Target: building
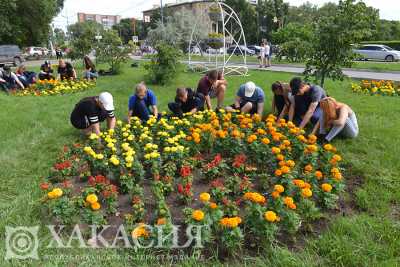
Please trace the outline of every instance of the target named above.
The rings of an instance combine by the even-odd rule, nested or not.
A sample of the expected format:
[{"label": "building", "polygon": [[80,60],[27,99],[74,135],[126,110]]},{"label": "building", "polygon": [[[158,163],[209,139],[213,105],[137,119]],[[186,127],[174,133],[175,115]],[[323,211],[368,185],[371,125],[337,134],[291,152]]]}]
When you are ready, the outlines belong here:
[{"label": "building", "polygon": [[117,24],[120,22],[121,18],[121,16],[110,15],[90,14],[83,13],[79,13],[77,14],[78,18],[78,22],[92,21],[96,21],[97,23],[101,24],[107,29],[111,29],[113,25]]}]

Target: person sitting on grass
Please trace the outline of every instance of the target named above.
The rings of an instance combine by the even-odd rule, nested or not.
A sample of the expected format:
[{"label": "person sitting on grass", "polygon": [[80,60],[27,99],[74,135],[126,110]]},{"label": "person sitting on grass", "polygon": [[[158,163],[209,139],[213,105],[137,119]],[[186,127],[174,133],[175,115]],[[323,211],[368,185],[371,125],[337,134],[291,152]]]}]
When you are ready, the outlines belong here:
[{"label": "person sitting on grass", "polygon": [[41,65],[39,74],[38,75],[39,80],[53,80],[55,77],[51,74],[53,74],[53,70],[51,66],[51,64],[49,60],[47,60],[44,62],[45,63]]},{"label": "person sitting on grass", "polygon": [[27,71],[25,66],[24,65],[20,65],[17,69],[15,74],[16,74],[18,78],[25,87],[27,87],[36,82],[36,74],[35,72]]},{"label": "person sitting on grass", "polygon": [[128,107],[129,111],[128,112],[128,122],[130,122],[131,116],[135,116],[139,118],[143,121],[147,121],[152,114],[158,119],[161,114],[158,113],[157,100],[155,95],[152,90],[147,88],[144,82],[142,82],[137,85],[135,90],[135,94],[130,97]]},{"label": "person sitting on grass", "polygon": [[209,110],[212,110],[211,98],[217,97],[217,105],[216,110],[220,109],[223,105],[224,98],[227,85],[227,81],[224,78],[223,73],[216,70],[209,71],[204,77],[199,80],[196,92],[197,96],[198,95],[202,94],[204,97],[206,105]]},{"label": "person sitting on grass", "polygon": [[310,122],[314,124],[317,123],[321,115],[321,111],[319,107],[319,103],[322,99],[326,97],[325,90],[319,86],[315,85],[311,85],[303,82],[300,77],[294,77],[290,82],[290,86],[293,97],[293,101],[291,103],[289,111],[289,121],[293,121],[302,130]]},{"label": "person sitting on grass", "polygon": [[95,66],[91,59],[87,56],[85,56],[84,59],[83,58],[85,68],[84,75],[83,75],[86,80],[95,80],[98,78],[98,74],[96,70]]},{"label": "person sitting on grass", "polygon": [[4,66],[3,69],[0,74],[0,83],[1,89],[5,91],[7,93],[11,90],[21,89],[25,89],[24,85],[21,82],[18,78],[16,74],[12,72],[10,67],[8,66]]},{"label": "person sitting on grass", "polygon": [[245,84],[240,86],[239,90],[238,90],[235,102],[233,105],[226,107],[227,112],[234,112],[235,110],[239,110],[243,113],[248,113],[253,114],[257,113],[261,117],[264,109],[264,98],[265,100],[264,92],[261,88],[256,86],[253,82],[248,82]]},{"label": "person sitting on grass", "polygon": [[182,117],[184,113],[188,113],[189,112],[194,113],[204,108],[204,100],[201,96],[197,96],[193,91],[191,88],[177,88],[176,93],[175,102],[168,103],[168,107],[174,115],[178,117]]},{"label": "person sitting on grass", "polygon": [[62,59],[59,60],[58,73],[58,79],[61,80],[75,80],[77,77],[76,71],[75,70],[71,64],[72,63],[66,62]]},{"label": "person sitting on grass", "polygon": [[273,93],[272,106],[272,110],[271,108],[272,113],[277,115],[278,116],[278,120],[280,119],[287,118],[291,103],[292,100],[293,102],[293,96],[292,96],[289,84],[278,81],[274,83],[273,83],[271,87]]},{"label": "person sitting on grass", "polygon": [[85,134],[89,135],[93,133],[100,135],[100,122],[107,120],[108,129],[114,129],[116,122],[114,111],[113,97],[109,92],[104,92],[97,96],[93,96],[84,98],[79,102],[75,106],[71,114],[70,119],[72,125],[76,128],[82,130]]},{"label": "person sitting on grass", "polygon": [[354,111],[347,105],[343,103],[338,102],[334,98],[328,97],[322,99],[320,103],[322,114],[318,122],[315,126],[312,133],[314,134],[318,133],[319,128],[319,134],[326,135],[324,139],[328,142],[331,142],[332,139],[339,135],[348,138],[354,138],[358,136],[359,130],[356,116]]}]

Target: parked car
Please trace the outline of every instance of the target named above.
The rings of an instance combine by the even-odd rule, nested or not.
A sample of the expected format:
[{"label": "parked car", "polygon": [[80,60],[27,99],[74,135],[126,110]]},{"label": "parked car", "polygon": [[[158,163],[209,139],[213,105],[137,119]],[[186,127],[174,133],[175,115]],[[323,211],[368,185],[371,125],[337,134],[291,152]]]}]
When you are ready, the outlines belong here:
[{"label": "parked car", "polygon": [[38,58],[46,56],[46,50],[48,54],[48,50],[47,49],[40,47],[27,47],[25,53],[27,57],[32,58]]},{"label": "parked car", "polygon": [[227,54],[233,54],[238,56],[240,55],[244,55],[246,52],[246,55],[255,55],[255,51],[250,49],[243,45],[239,45],[241,46],[232,46],[227,49]]},{"label": "parked car", "polygon": [[206,51],[207,54],[222,54],[224,53],[224,49],[222,48],[219,49],[207,48]]},{"label": "parked car", "polygon": [[259,54],[261,50],[261,47],[256,45],[249,45],[251,46],[247,46],[247,48],[254,51],[256,53],[254,54]]},{"label": "parked car", "polygon": [[14,64],[12,65],[16,66],[20,65],[24,60],[24,56],[23,58],[22,53],[19,47],[15,45],[0,45],[0,63],[5,64]]},{"label": "parked car", "polygon": [[376,45],[373,44],[369,45],[364,45],[357,49],[352,50],[356,53],[359,54],[363,57],[363,59],[383,60],[392,62],[400,60],[400,51],[397,51],[387,46],[383,45]]}]

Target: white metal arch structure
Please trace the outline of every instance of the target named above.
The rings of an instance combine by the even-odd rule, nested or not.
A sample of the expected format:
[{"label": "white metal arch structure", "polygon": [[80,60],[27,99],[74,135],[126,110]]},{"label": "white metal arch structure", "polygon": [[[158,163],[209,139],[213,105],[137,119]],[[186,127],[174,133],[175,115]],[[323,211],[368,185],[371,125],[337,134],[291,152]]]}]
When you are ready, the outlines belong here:
[{"label": "white metal arch structure", "polygon": [[[189,47],[189,56],[188,63],[190,69],[195,70],[200,67],[204,73],[205,72],[214,69],[222,70],[225,75],[239,75],[243,76],[247,75],[248,70],[246,58],[246,50],[243,50],[241,46],[247,47],[245,36],[241,22],[236,12],[229,6],[222,1],[216,0],[214,4],[218,7],[220,15],[220,22],[222,22],[222,28],[219,32],[217,21],[217,28],[216,32],[223,34],[223,53],[222,57],[217,53],[215,56],[215,62],[211,62],[211,55],[209,54],[209,63],[197,62],[192,60],[192,52],[193,54],[192,46],[193,44],[201,50],[200,42],[204,40],[199,40],[195,34],[197,27],[198,19],[196,22],[191,33]],[[227,29],[228,22],[236,25],[240,30],[239,36],[235,38],[236,34]],[[240,62],[232,63],[230,61],[235,52],[240,54],[241,58]],[[227,54],[227,50],[226,46],[228,38],[234,48],[230,54]],[[220,56],[224,61],[219,60]]]}]

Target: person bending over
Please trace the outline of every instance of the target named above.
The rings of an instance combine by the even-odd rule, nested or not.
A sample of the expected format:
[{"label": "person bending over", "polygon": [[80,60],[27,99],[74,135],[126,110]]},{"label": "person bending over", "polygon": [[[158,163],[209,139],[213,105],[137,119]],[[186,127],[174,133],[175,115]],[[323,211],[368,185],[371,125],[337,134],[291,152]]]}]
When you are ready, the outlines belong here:
[{"label": "person bending over", "polygon": [[272,110],[271,108],[272,113],[277,115],[278,116],[278,120],[284,118],[288,115],[291,103],[292,100],[293,102],[293,96],[292,96],[289,84],[277,81],[277,82],[273,83],[271,88],[273,93],[272,106]]},{"label": "person bending over", "polygon": [[71,64],[72,63],[66,62],[62,59],[59,60],[58,73],[58,79],[61,80],[75,80],[77,77],[76,71],[75,70]]},{"label": "person bending over", "polygon": [[39,80],[52,80],[56,77],[53,76],[53,70],[51,66],[51,64],[49,60],[47,60],[44,62],[45,63],[41,65],[39,74],[38,76]]},{"label": "person bending over", "polygon": [[139,117],[143,121],[147,121],[152,114],[157,118],[159,118],[159,115],[157,105],[157,100],[155,95],[152,90],[147,88],[144,82],[142,82],[137,85],[135,90],[135,94],[129,98],[128,111],[128,122],[130,122],[131,117],[134,116]]},{"label": "person bending over", "polygon": [[212,110],[211,98],[217,98],[217,105],[216,110],[220,109],[223,105],[224,98],[227,85],[227,81],[224,78],[223,73],[216,70],[209,71],[204,77],[199,80],[196,92],[198,95],[201,94],[204,96],[205,102],[208,109]]},{"label": "person bending over", "polygon": [[174,115],[178,117],[182,117],[184,113],[188,113],[189,112],[194,113],[204,108],[204,99],[200,96],[196,96],[196,95],[191,88],[177,88],[176,93],[175,102],[168,103],[168,107]]},{"label": "person bending over", "polygon": [[15,74],[16,74],[18,78],[24,86],[25,87],[27,87],[36,82],[36,74],[35,72],[27,71],[25,66],[24,65],[20,65],[17,69]]},{"label": "person bending over", "polygon": [[257,113],[261,117],[264,109],[264,98],[265,100],[264,92],[261,88],[256,86],[253,82],[248,82],[245,84],[240,86],[234,104],[225,108],[228,112],[232,112],[235,110],[239,110],[243,113],[248,113],[253,114]]},{"label": "person bending over", "polygon": [[84,98],[79,102],[75,106],[71,114],[70,119],[72,125],[76,128],[82,130],[85,134],[90,135],[91,133],[100,134],[100,123],[107,119],[107,125],[108,129],[114,129],[116,120],[114,112],[115,108],[114,109],[113,97],[110,93],[106,92],[102,92],[99,96],[93,96]]},{"label": "person bending over", "polygon": [[8,66],[4,66],[2,71],[0,71],[0,85],[2,89],[8,93],[11,90],[21,89],[25,89],[24,85],[21,82],[18,78],[16,74],[12,72],[10,67]]},{"label": "person bending over", "polygon": [[83,60],[84,62],[85,69],[84,74],[84,78],[87,80],[95,80],[98,78],[98,74],[96,70],[95,66],[91,59],[87,56],[85,56]]},{"label": "person bending over", "polygon": [[319,103],[322,99],[326,97],[325,90],[319,86],[315,85],[311,85],[303,82],[300,77],[294,77],[290,82],[290,86],[293,97],[293,100],[290,106],[289,113],[289,121],[294,121],[302,130],[310,121],[314,124],[317,123],[321,114],[321,111],[319,107]]},{"label": "person bending over", "polygon": [[321,100],[320,105],[322,113],[318,123],[314,126],[313,134],[315,134],[319,131],[320,134],[325,135],[325,140],[329,142],[334,138],[339,135],[348,138],[354,138],[358,136],[359,130],[358,124],[355,112],[347,105],[343,103],[338,102],[333,98],[328,97]]}]

